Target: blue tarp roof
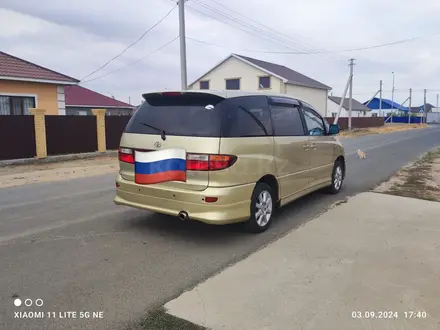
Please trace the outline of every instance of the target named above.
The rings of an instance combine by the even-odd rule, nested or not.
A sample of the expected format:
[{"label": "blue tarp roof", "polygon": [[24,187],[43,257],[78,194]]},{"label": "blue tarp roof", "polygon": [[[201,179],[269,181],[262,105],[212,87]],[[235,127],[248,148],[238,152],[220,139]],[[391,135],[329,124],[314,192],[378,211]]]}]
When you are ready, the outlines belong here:
[{"label": "blue tarp roof", "polygon": [[[397,103],[387,99],[382,98],[382,109],[397,109],[403,111],[408,111],[408,107],[403,106]],[[376,97],[372,99],[372,100],[367,106],[368,108],[373,109],[379,109],[380,107],[379,108],[380,99]],[[365,105],[369,102],[367,101],[363,103]]]}]

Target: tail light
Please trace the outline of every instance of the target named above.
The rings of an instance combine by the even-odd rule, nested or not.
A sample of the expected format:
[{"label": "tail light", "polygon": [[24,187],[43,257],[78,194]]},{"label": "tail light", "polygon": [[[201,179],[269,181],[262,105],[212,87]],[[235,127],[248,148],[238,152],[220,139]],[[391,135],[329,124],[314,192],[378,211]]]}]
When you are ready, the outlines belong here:
[{"label": "tail light", "polygon": [[134,164],[134,154],[133,149],[120,147],[118,151],[118,155],[119,161],[127,163]]},{"label": "tail light", "polygon": [[231,166],[236,162],[237,158],[236,156],[226,155],[218,155],[196,154],[188,154],[186,162],[186,169],[194,171],[212,171],[225,169]]}]

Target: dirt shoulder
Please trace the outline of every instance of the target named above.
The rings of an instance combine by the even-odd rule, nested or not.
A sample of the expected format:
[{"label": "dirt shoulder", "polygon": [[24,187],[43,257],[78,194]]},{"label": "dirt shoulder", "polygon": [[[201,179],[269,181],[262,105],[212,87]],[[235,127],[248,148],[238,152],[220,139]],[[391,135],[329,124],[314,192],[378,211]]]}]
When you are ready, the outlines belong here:
[{"label": "dirt shoulder", "polygon": [[344,137],[354,137],[366,135],[377,134],[384,134],[393,132],[409,130],[426,128],[429,126],[425,124],[387,124],[384,126],[358,129],[354,129],[350,131],[343,131],[339,133],[339,136]]},{"label": "dirt shoulder", "polygon": [[115,172],[118,170],[118,161],[116,156],[109,156],[107,157],[99,157],[90,159],[74,160],[62,162],[38,164],[26,165],[15,165],[0,167],[0,188],[24,185],[29,183],[33,183],[55,181],[84,177]]},{"label": "dirt shoulder", "polygon": [[380,185],[373,191],[406,197],[410,197],[440,202],[440,147],[437,150],[426,153],[421,159],[403,168],[394,176],[390,180]]}]

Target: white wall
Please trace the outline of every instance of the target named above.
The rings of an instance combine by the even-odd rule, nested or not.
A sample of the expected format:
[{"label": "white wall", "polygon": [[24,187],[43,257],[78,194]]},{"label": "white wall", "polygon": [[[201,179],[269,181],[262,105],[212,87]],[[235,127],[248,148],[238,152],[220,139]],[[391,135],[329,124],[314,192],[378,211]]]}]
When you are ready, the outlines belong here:
[{"label": "white wall", "polygon": [[434,112],[432,113],[427,113],[427,123],[433,124],[431,123],[440,124],[440,112]]},{"label": "white wall", "polygon": [[[268,74],[233,57],[231,57],[219,66],[189,86],[189,89],[200,89],[199,81],[209,80],[209,89],[214,90],[222,90],[226,89],[226,83],[225,79],[236,78],[240,78],[240,90],[247,91],[256,91],[260,90],[258,85],[259,81],[258,76],[268,76]],[[279,79],[272,76],[271,79],[271,89],[264,89],[264,90],[275,93],[283,93],[283,82]]]},{"label": "white wall", "polygon": [[328,113],[327,109],[327,105],[328,91],[326,90],[294,85],[286,84],[285,87],[285,92],[290,96],[295,97],[308,103],[314,107],[322,116],[326,117]]},{"label": "white wall", "polygon": [[[336,113],[337,114],[339,106],[337,103],[329,99],[328,98],[327,105],[328,117],[335,117],[332,114]],[[363,111],[352,111],[352,117],[371,117],[372,115],[372,111],[366,111],[364,116]],[[342,107],[340,115],[340,117],[347,117],[349,116],[349,112],[343,107]]]},{"label": "white wall", "polygon": [[235,58],[231,57],[216,68],[189,86],[189,89],[200,89],[200,81],[209,81],[209,89],[214,90],[222,90],[226,89],[226,79],[236,78],[240,78],[240,90],[247,91],[266,91],[276,93],[287,94],[290,96],[295,97],[308,103],[315,107],[322,116],[326,116],[328,90],[285,84],[277,77],[271,76],[271,89],[259,89],[259,76],[267,76],[267,73]]}]

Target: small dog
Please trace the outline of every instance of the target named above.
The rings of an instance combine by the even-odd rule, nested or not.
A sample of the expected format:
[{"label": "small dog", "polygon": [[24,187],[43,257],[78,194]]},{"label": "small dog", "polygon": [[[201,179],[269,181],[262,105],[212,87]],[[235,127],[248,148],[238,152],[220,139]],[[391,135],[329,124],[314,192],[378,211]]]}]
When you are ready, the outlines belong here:
[{"label": "small dog", "polygon": [[366,153],[358,149],[357,152],[359,158],[361,159],[365,159],[367,158]]}]

